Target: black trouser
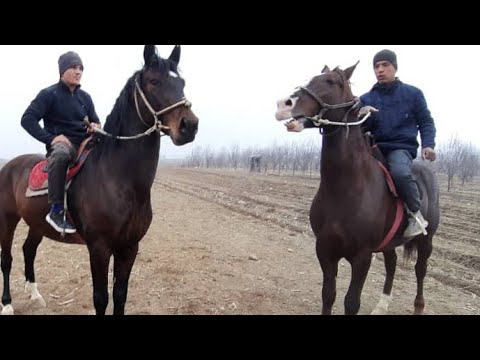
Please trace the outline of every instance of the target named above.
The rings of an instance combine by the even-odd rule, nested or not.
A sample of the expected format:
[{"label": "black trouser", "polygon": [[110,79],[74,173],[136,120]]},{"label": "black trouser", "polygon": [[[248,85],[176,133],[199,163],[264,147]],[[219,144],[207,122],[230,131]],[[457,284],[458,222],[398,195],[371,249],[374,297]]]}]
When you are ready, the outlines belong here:
[{"label": "black trouser", "polygon": [[390,172],[400,197],[406,204],[410,211],[415,212],[419,211],[421,206],[420,197],[417,184],[412,173],[412,166],[413,162],[411,154],[405,150],[393,150],[386,155],[386,159],[389,167]]},{"label": "black trouser", "polygon": [[70,146],[64,143],[57,143],[51,147],[48,155],[48,195],[49,203],[54,204],[64,204],[64,197],[66,178],[68,167],[73,163],[76,158],[78,147],[73,144]]}]

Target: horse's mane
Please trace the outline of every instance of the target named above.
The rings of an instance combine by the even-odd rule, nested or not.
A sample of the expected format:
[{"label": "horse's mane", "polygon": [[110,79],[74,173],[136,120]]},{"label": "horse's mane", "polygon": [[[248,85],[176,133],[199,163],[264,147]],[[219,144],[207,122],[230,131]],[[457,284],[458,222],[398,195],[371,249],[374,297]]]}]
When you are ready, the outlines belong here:
[{"label": "horse's mane", "polygon": [[135,84],[135,78],[141,74],[142,70],[138,70],[128,79],[126,85],[125,85],[115,103],[111,113],[107,116],[106,121],[104,126],[104,130],[113,135],[120,135],[121,119],[126,117],[129,108],[129,104],[132,98],[133,93]]},{"label": "horse's mane", "polygon": [[[177,64],[169,59],[163,59],[157,55],[153,55],[149,62],[145,64],[143,68],[137,71],[127,80],[126,84],[120,93],[110,113],[106,118],[103,128],[106,132],[114,136],[127,136],[132,134],[125,134],[126,129],[132,126],[131,119],[128,117],[131,116],[131,110],[136,108],[133,98],[133,94],[135,90],[135,79],[138,79],[140,86],[143,82],[143,77],[144,71],[148,68],[157,70],[162,74],[167,74],[172,71],[178,74],[178,69]],[[115,139],[96,134],[96,148],[101,148],[104,150],[96,150],[90,157],[98,158],[105,149],[110,148],[119,141]]]}]

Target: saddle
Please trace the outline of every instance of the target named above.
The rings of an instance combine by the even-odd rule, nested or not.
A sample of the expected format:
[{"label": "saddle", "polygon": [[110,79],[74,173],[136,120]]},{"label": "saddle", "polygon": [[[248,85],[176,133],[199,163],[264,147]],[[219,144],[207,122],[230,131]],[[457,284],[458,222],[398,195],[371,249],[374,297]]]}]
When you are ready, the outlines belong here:
[{"label": "saddle", "polygon": [[[28,185],[26,192],[26,197],[34,197],[48,194],[48,163],[46,158],[35,165],[30,173]],[[83,141],[78,150],[76,159],[72,165],[68,168],[66,179],[67,189],[74,176],[79,172],[86,160],[93,147],[89,143],[92,138],[91,136]]]}]

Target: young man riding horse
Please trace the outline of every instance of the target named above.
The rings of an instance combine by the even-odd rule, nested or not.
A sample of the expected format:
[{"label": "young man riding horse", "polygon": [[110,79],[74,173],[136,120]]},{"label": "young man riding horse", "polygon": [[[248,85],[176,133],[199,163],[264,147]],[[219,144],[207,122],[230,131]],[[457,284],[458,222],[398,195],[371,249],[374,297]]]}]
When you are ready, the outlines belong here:
[{"label": "young man riding horse", "polygon": [[[71,234],[76,232],[75,227],[65,218],[64,200],[66,177],[67,170],[76,157],[79,146],[82,142],[96,127],[100,127],[100,121],[95,111],[94,105],[89,94],[79,88],[84,68],[82,61],[78,54],[74,52],[68,52],[60,56],[58,61],[60,78],[59,82],[40,91],[22,116],[21,124],[29,134],[42,143],[46,144],[48,163],[48,196],[51,209],[45,220],[57,231],[61,233]],[[91,125],[86,125],[84,120],[87,116]],[[44,124],[43,128],[38,124],[43,118]]]},{"label": "young man riding horse", "polygon": [[371,116],[364,124],[365,131],[369,131],[375,137],[375,141],[385,158],[399,195],[405,203],[411,215],[408,226],[403,233],[404,237],[409,240],[422,233],[428,224],[420,212],[421,201],[417,184],[412,174],[412,164],[417,155],[419,144],[417,140],[418,131],[420,132],[422,147],[421,155],[424,160],[434,161],[437,157],[434,150],[436,130],[435,126],[422,91],[415,87],[401,82],[396,74],[398,68],[396,54],[390,50],[382,50],[374,56],[373,65],[377,82],[370,91],[360,97],[362,108],[359,113],[360,118],[371,111]]}]

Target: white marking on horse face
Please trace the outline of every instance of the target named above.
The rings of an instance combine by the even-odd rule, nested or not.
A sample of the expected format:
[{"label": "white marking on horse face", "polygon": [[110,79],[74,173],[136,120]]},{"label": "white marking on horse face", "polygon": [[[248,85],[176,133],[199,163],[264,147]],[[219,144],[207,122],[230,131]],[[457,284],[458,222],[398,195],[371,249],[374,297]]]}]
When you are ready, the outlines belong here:
[{"label": "white marking on horse face", "polygon": [[169,76],[173,77],[174,78],[178,78],[179,76],[178,74],[172,71],[169,71]]},{"label": "white marking on horse face", "polygon": [[298,97],[288,97],[277,101],[277,105],[276,118],[278,121],[289,120],[292,118],[291,112],[295,105],[298,99]]}]

